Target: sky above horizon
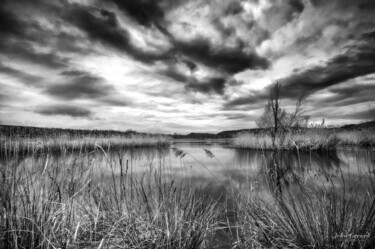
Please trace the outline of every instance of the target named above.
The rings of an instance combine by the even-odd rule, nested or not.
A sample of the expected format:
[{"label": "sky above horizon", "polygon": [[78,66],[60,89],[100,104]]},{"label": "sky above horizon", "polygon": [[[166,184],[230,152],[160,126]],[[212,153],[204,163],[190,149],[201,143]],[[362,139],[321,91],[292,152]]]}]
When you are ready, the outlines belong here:
[{"label": "sky above horizon", "polygon": [[292,110],[296,99],[302,94],[306,95],[304,110],[312,122],[319,122],[324,118],[328,124],[337,125],[375,120],[375,0],[190,0],[33,0],[4,0],[0,5],[0,124],[69,128],[131,130],[168,133],[210,132],[257,127],[255,121],[261,114],[267,101],[269,86],[278,81],[282,86],[282,105],[288,110]]}]

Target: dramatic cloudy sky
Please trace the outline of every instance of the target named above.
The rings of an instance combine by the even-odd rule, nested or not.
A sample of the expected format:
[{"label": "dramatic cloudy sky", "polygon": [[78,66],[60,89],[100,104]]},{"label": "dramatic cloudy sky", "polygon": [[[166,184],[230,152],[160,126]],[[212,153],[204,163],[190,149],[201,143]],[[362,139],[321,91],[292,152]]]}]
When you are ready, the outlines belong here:
[{"label": "dramatic cloudy sky", "polygon": [[255,119],[262,113],[267,97],[267,88],[276,81],[282,82],[282,103],[288,110],[301,93],[307,94],[305,112],[311,116],[311,120],[317,122],[324,118],[331,124],[355,123],[375,119],[375,0],[140,0],[1,0],[0,7],[0,123],[5,124],[28,125],[50,127],[110,129],[185,133],[193,131],[217,132],[223,130],[255,127]]}]

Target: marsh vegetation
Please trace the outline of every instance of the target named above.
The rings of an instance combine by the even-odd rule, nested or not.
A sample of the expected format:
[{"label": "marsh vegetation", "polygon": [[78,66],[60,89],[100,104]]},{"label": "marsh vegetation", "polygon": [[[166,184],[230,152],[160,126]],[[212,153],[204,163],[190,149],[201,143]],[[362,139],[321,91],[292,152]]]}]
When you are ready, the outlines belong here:
[{"label": "marsh vegetation", "polygon": [[272,151],[234,149],[221,144],[209,143],[180,143],[172,149],[164,147],[124,147],[120,149],[96,147],[90,151],[59,151],[1,154],[0,205],[0,248],[284,248],[373,248],[375,235],[374,171],[375,153],[366,149],[353,149],[326,151]]},{"label": "marsh vegetation", "polygon": [[257,133],[247,132],[237,134],[232,140],[232,145],[237,148],[258,149],[265,149],[270,150],[274,149],[283,150],[302,150],[306,151],[313,150],[313,151],[320,150],[335,150],[339,145],[361,146],[373,148],[375,145],[375,132],[373,129],[369,129],[349,131],[340,129],[316,128],[300,129],[302,128],[276,135],[274,141],[270,132],[265,131]]},{"label": "marsh vegetation", "polygon": [[97,148],[109,150],[111,149],[118,150],[122,148],[137,147],[169,147],[172,138],[166,135],[156,134],[139,133],[134,131],[127,131],[123,132],[107,130],[78,130],[66,129],[44,128],[31,127],[11,126],[0,126],[0,152],[4,154],[35,153],[42,153],[57,152],[61,153],[69,151],[79,151],[83,153],[89,152]]}]

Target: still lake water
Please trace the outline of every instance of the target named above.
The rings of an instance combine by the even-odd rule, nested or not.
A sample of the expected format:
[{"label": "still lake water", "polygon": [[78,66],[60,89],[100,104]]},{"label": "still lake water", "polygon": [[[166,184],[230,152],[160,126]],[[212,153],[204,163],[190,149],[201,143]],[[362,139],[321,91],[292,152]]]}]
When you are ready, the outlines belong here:
[{"label": "still lake water", "polygon": [[[99,149],[95,152],[82,154],[70,153],[63,155],[49,155],[48,161],[62,168],[66,165],[78,164],[92,166],[98,175],[111,175],[113,171],[118,175],[123,170],[136,175],[150,170],[161,169],[173,179],[189,181],[194,185],[211,185],[213,191],[218,195],[225,196],[228,190],[246,185],[250,191],[261,192],[267,188],[267,184],[271,181],[284,187],[293,187],[296,183],[324,185],[327,181],[334,182],[339,189],[342,179],[346,179],[348,186],[353,182],[365,185],[368,184],[367,179],[375,176],[375,150],[370,148],[350,147],[341,147],[337,151],[323,152],[292,152],[282,151],[278,152],[230,148],[226,143],[202,141],[177,141],[169,148],[141,148],[123,149],[119,151],[108,151],[104,152]],[[17,164],[30,165],[45,165],[46,154],[38,156],[22,157],[17,158]],[[119,163],[121,158],[122,170]]]},{"label": "still lake water", "polygon": [[[284,187],[291,187],[297,181],[305,183],[312,182],[316,184],[323,184],[327,181],[336,181],[336,186],[340,187],[340,179],[345,178],[348,182],[353,181],[357,182],[361,180],[366,185],[366,178],[375,176],[375,150],[366,148],[354,147],[341,147],[337,151],[321,152],[292,152],[282,151],[278,152],[230,148],[227,144],[216,142],[194,141],[180,141],[174,143],[169,149],[142,148],[126,149],[114,155],[105,157],[100,151],[92,155],[92,160],[97,160],[101,166],[96,170],[103,173],[107,170],[109,174],[113,170],[108,168],[108,157],[114,158],[114,164],[118,164],[118,158],[121,157],[123,162],[127,161],[129,167],[135,174],[160,167],[173,177],[192,181],[195,185],[204,184],[210,184],[216,187],[218,192],[246,184],[255,191],[260,191],[264,189],[267,176],[273,173],[276,164],[281,169],[277,174],[277,178]],[[114,171],[120,172],[120,167],[114,167]]]}]

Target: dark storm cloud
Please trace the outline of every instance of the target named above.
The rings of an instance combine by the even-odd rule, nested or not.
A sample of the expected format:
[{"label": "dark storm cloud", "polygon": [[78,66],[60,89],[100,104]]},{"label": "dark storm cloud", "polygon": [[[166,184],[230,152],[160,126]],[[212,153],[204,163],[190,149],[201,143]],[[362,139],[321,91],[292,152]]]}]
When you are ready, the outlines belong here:
[{"label": "dark storm cloud", "polygon": [[[75,36],[63,31],[58,28],[53,31],[45,29],[38,24],[35,20],[26,15],[15,14],[22,3],[30,9],[30,3],[27,1],[7,1],[6,4],[0,6],[0,34],[4,34],[0,38],[0,52],[13,58],[24,59],[37,64],[41,64],[53,68],[58,68],[66,66],[68,62],[66,58],[61,58],[55,53],[42,53],[35,50],[33,43],[49,45],[56,51],[65,52],[72,52],[78,54],[86,54],[94,51],[85,43],[85,37]],[[92,6],[86,6],[65,1],[54,3],[41,1],[37,1],[31,7],[46,12],[46,18],[59,27],[68,23],[72,24],[83,31],[91,40],[91,42],[99,42],[111,48],[124,52],[133,58],[144,63],[151,63],[155,61],[167,59],[171,58],[171,52],[167,51],[163,51],[157,52],[144,50],[134,45],[131,41],[131,37],[129,33],[125,28],[120,28],[115,12]],[[136,11],[133,15],[137,15]]]},{"label": "dark storm cloud", "polygon": [[0,74],[3,73],[17,78],[21,80],[23,84],[37,86],[42,84],[43,78],[38,76],[37,76],[21,71],[5,65],[0,62]]},{"label": "dark storm cloud", "polygon": [[186,85],[186,87],[193,90],[194,91],[196,91],[208,94],[209,93],[215,93],[221,95],[224,93],[225,83],[226,83],[226,79],[221,77],[212,77],[214,78],[209,78],[201,81],[199,82],[193,82]]},{"label": "dark storm cloud", "polygon": [[[233,99],[228,101],[223,104],[222,110],[248,110],[249,108],[254,109],[260,108],[264,106],[264,102],[268,99],[269,95],[269,90],[271,86],[269,86],[264,89],[258,91],[254,90],[250,90],[247,95],[236,98]],[[283,93],[283,89],[281,89],[281,94]]]},{"label": "dark storm cloud", "polygon": [[206,66],[214,68],[218,70],[223,71],[230,73],[237,73],[242,71],[246,69],[264,69],[269,67],[269,63],[266,59],[259,56],[255,53],[245,53],[242,47],[233,48],[213,47],[207,39],[203,38],[197,38],[190,41],[176,41],[175,45],[178,50],[186,56],[198,61]]},{"label": "dark storm cloud", "polygon": [[[323,65],[316,66],[300,72],[297,72],[290,76],[279,80],[282,84],[283,94],[282,92],[283,97],[292,98],[296,98],[303,93],[310,94],[329,87],[357,77],[367,75],[375,72],[375,31],[365,33],[357,40],[355,44],[348,47],[345,52],[331,59]],[[241,104],[240,99],[235,101]]]},{"label": "dark storm cloud", "polygon": [[233,27],[226,27],[222,22],[220,18],[216,18],[212,20],[212,24],[216,29],[221,34],[224,39],[229,37],[235,35],[236,29]]},{"label": "dark storm cloud", "polygon": [[70,10],[66,14],[66,20],[71,22],[79,28],[85,32],[93,39],[98,40],[106,44],[116,48],[120,50],[126,50],[129,45],[129,37],[127,32],[119,27],[115,14],[111,12],[94,8],[83,6],[78,5],[70,6]]},{"label": "dark storm cloud", "polygon": [[82,41],[86,38],[82,37],[78,37],[66,32],[62,31],[61,31],[57,34],[51,35],[49,38],[49,42],[52,44],[50,45],[54,47],[59,51],[64,52],[68,52],[82,55],[93,54],[94,52],[94,48],[93,48],[86,43]]},{"label": "dark storm cloud", "polygon": [[178,59],[179,61],[187,66],[191,72],[194,72],[198,67],[199,66],[195,63],[189,60],[185,59]]},{"label": "dark storm cloud", "polygon": [[[282,83],[282,98],[297,99],[302,93],[309,95],[327,89],[331,88],[355,78],[375,73],[375,30],[373,30],[373,18],[369,18],[368,13],[363,11],[359,13],[364,15],[354,20],[352,18],[337,18],[327,19],[327,24],[332,25],[340,31],[330,37],[330,42],[336,46],[338,44],[344,44],[350,40],[352,45],[345,47],[345,50],[340,54],[329,59],[325,62],[321,61],[320,64],[312,66],[306,69],[295,71],[291,75],[278,80]],[[357,89],[351,88],[346,92],[334,92],[334,96],[321,100],[322,102],[337,106],[354,104],[369,101],[372,89],[369,85],[367,93],[360,85]],[[326,8],[334,6],[336,12],[343,13],[359,14],[358,9],[372,2],[367,0],[358,1],[348,1],[344,0],[335,2],[327,1],[314,1],[313,5],[317,8]],[[266,91],[263,90],[257,93],[253,93],[233,99],[224,104],[224,109],[236,109],[240,106],[252,106],[258,101],[265,101],[267,97]],[[306,51],[306,47],[319,42],[322,37],[321,28],[309,36],[303,37],[296,40],[293,45],[293,50],[297,50]],[[345,91],[343,90],[331,90],[334,91]]]},{"label": "dark storm cloud", "polygon": [[250,96],[240,97],[235,99],[227,102],[225,105],[226,108],[228,108],[236,106],[246,105],[253,104],[257,102],[259,97],[257,96],[259,95],[248,95]]},{"label": "dark storm cloud", "polygon": [[0,4],[0,34],[5,35],[15,35],[19,36],[24,34],[24,32],[23,32],[25,28],[15,15],[6,9],[5,8],[5,4],[3,3],[4,4]]},{"label": "dark storm cloud", "polygon": [[239,14],[243,12],[243,8],[239,1],[232,1],[234,2],[230,2],[226,9],[225,8],[224,15],[228,16],[229,15],[235,15]]},{"label": "dark storm cloud", "polygon": [[369,1],[367,2],[366,2],[359,4],[359,8],[364,11],[370,11],[375,9],[375,2],[373,1]]},{"label": "dark storm cloud", "polygon": [[310,0],[310,2],[313,6],[318,7],[323,5],[328,2],[325,0]]},{"label": "dark storm cloud", "polygon": [[281,80],[284,91],[284,97],[295,98],[303,93],[309,94],[357,77],[367,75],[375,72],[375,31],[367,33],[363,34],[360,40],[358,40],[356,44],[348,48],[346,52],[331,59],[326,65],[314,67],[302,72],[290,76]]},{"label": "dark storm cloud", "polygon": [[301,13],[304,9],[305,7],[303,2],[301,1],[303,0],[289,0],[289,4],[293,7],[293,9],[299,13]]},{"label": "dark storm cloud", "polygon": [[337,0],[333,1],[317,0],[309,0],[316,6],[322,6],[327,7],[325,6],[330,5],[333,3],[335,8],[338,9],[353,8],[358,9],[362,11],[372,11],[372,7],[373,9],[375,7],[374,2],[373,0],[355,0],[357,1],[349,0]]},{"label": "dark storm cloud", "polygon": [[249,115],[249,114],[245,112],[238,113],[234,113],[216,112],[218,113],[206,114],[204,116],[197,114],[188,115],[184,115],[184,118],[191,120],[205,120],[215,118],[222,118],[228,120],[241,120],[252,121],[257,119],[258,117],[254,115]]},{"label": "dark storm cloud", "polygon": [[[9,40],[16,38],[16,40],[31,41],[39,42],[43,40],[44,37],[41,34],[44,30],[35,20],[31,19],[29,15],[25,15],[12,8],[14,3],[22,4],[22,1],[7,1],[5,0],[4,4],[0,5],[0,44],[3,43],[9,42]],[[36,0],[35,1],[35,5],[40,7],[39,5],[40,3]]]},{"label": "dark storm cloud", "polygon": [[[331,59],[323,65],[315,66],[303,71],[298,71],[288,77],[279,80],[282,85],[281,96],[284,98],[296,99],[302,94],[308,95],[358,77],[367,75],[375,72],[375,31],[362,34],[359,39],[355,41],[355,44],[348,47],[345,52]],[[360,99],[367,100],[369,96],[365,93],[361,87],[350,89],[345,93],[345,89],[331,90],[336,91],[336,95],[325,101],[333,103],[334,101],[341,104],[346,105],[354,103],[361,103]],[[250,105],[260,101],[264,101],[268,98],[267,89],[255,93],[251,93],[247,96],[240,97],[232,100],[224,104],[224,109],[229,109],[244,105]],[[358,100],[348,99],[349,95],[358,92]]]},{"label": "dark storm cloud", "polygon": [[330,106],[335,106],[339,107],[342,106],[346,106],[361,103],[372,101],[374,100],[375,85],[371,84],[372,82],[375,82],[375,78],[371,78],[367,79],[360,79],[363,81],[371,81],[370,84],[364,84],[360,85],[356,84],[351,84],[349,81],[346,86],[338,88],[329,89],[330,93],[334,94],[333,96],[323,99],[319,99],[315,104],[320,107],[322,104],[326,104]]},{"label": "dark storm cloud", "polygon": [[135,59],[145,63],[151,63],[158,60],[162,60],[171,58],[170,52],[168,51],[158,53],[146,51],[139,48],[132,44],[129,32],[120,26],[115,13],[104,9],[100,9],[92,7],[88,7],[75,4],[69,7],[70,9],[65,15],[66,21],[70,22],[82,30],[92,39],[100,42],[111,47],[126,53]]},{"label": "dark storm cloud", "polygon": [[[325,64],[313,67],[303,71],[298,71],[288,77],[279,80],[282,85],[281,96],[284,98],[296,99],[302,94],[309,95],[318,91],[329,88],[360,76],[364,76],[370,74],[375,73],[375,30],[361,35],[360,39],[353,45],[347,48],[344,53],[334,57]],[[371,86],[350,86],[348,87],[329,90],[336,95],[322,101],[336,105],[347,105],[369,101],[371,89]],[[251,105],[259,101],[265,101],[268,97],[268,88],[259,92],[250,93],[249,95],[237,98],[224,104],[224,109],[229,109],[243,105]],[[354,93],[358,98],[352,98]]]},{"label": "dark storm cloud", "polygon": [[226,82],[226,78],[224,77],[210,77],[203,79],[200,80],[193,76],[189,76],[180,72],[173,67],[171,67],[166,70],[157,72],[160,73],[158,74],[164,75],[178,82],[184,83],[186,89],[195,91],[208,94],[211,93],[215,93],[221,95],[224,93],[224,90]]},{"label": "dark storm cloud", "polygon": [[[349,120],[353,119],[362,120],[375,120],[375,108],[371,107],[364,108],[364,111],[362,107],[359,111],[356,107],[352,107],[350,111],[347,110],[343,111],[329,113],[329,117],[333,119],[337,118],[340,119],[345,119]],[[313,113],[314,116],[327,117],[327,113],[326,109],[321,111],[319,110]]]},{"label": "dark storm cloud", "polygon": [[[143,1],[135,0],[122,1],[118,0],[111,0],[127,15],[143,26],[149,27],[153,25],[157,27],[159,31],[166,35],[174,46],[174,55],[181,54],[205,65],[219,70],[223,70],[229,73],[236,73],[246,69],[267,68],[269,63],[266,59],[259,56],[255,53],[245,53],[241,45],[241,41],[239,41],[240,45],[238,48],[231,48],[215,47],[207,40],[203,38],[199,38],[189,41],[182,41],[172,35],[163,24],[165,23],[164,9],[157,1],[147,0]],[[227,6],[226,10],[224,11],[226,15],[234,15],[243,11],[242,6],[238,3],[233,2]],[[227,38],[234,30],[226,29],[216,20],[217,27]],[[171,59],[171,53],[162,54],[163,59]]]},{"label": "dark storm cloud", "polygon": [[222,110],[245,110],[261,108],[263,105],[264,107],[264,101],[268,98],[268,94],[264,91],[260,92],[257,92],[251,93],[246,96],[236,98],[232,100],[228,101],[223,105]]},{"label": "dark storm cloud", "polygon": [[44,92],[48,94],[57,98],[68,100],[83,98],[86,99],[93,99],[103,97],[115,92],[115,88],[107,83],[101,78],[90,74],[83,71],[81,75],[68,75],[65,82],[49,86]]},{"label": "dark storm cloud", "polygon": [[280,28],[289,23],[296,18],[302,13],[304,9],[304,5],[302,0],[289,0],[287,1],[275,1],[270,7],[265,9],[263,13],[263,22],[267,22],[267,25],[270,32],[273,32]]},{"label": "dark storm cloud", "polygon": [[80,117],[84,118],[91,117],[93,113],[88,109],[83,107],[71,105],[50,105],[46,106],[40,106],[35,109],[34,112],[37,113],[48,116],[59,115],[69,116],[74,117]]},{"label": "dark storm cloud", "polygon": [[76,70],[65,70],[67,71],[63,71],[61,74],[61,75],[66,76],[75,76],[80,77],[78,76],[83,76],[87,75],[87,72]]},{"label": "dark storm cloud", "polygon": [[258,117],[259,116],[251,115],[250,115],[246,113],[226,113],[228,114],[223,114],[224,117],[229,120],[238,120],[249,121],[253,121],[257,119]]},{"label": "dark storm cloud", "polygon": [[103,97],[99,99],[100,102],[106,104],[111,105],[109,106],[120,107],[130,106],[133,104],[132,101],[129,100],[129,98],[124,98],[127,96],[115,95],[116,96],[108,95],[110,96]]},{"label": "dark storm cloud", "polygon": [[193,80],[193,76],[189,76],[180,72],[175,68],[173,67],[169,67],[169,68],[165,70],[161,70],[156,73],[163,75],[164,75],[178,82],[184,83],[188,83]]},{"label": "dark storm cloud", "polygon": [[[12,31],[4,39],[8,44],[6,44],[8,47],[12,37],[18,38],[12,42],[18,45],[17,41],[23,43],[27,42],[30,44],[43,44],[44,47],[50,46],[55,51],[72,52],[82,54],[87,54],[93,50],[85,45],[82,36],[77,36],[61,29],[65,23],[61,19],[61,15],[68,9],[68,3],[64,1],[56,2],[51,1],[35,0],[32,3],[27,0],[18,0],[14,1],[8,1],[8,5],[10,10],[14,11],[14,13],[3,9],[9,17],[6,19],[8,20],[4,26],[10,26]],[[39,15],[49,21],[54,25],[52,29],[35,19],[29,17],[35,17],[32,15]],[[31,13],[25,14],[19,13],[19,8],[26,8]]]},{"label": "dark storm cloud", "polygon": [[369,108],[369,109],[362,111],[358,112],[354,112],[343,115],[344,116],[340,118],[344,118],[343,117],[346,119],[354,119],[371,120],[375,120],[375,108]]},{"label": "dark storm cloud", "polygon": [[[31,63],[40,64],[47,67],[54,68],[58,68],[65,67],[68,62],[67,58],[62,58],[51,52],[38,52],[33,45],[33,41],[40,44],[44,37],[52,35],[44,32],[46,31],[33,20],[24,20],[22,15],[17,15],[7,9],[9,5],[5,4],[0,6],[0,54],[3,54],[7,56],[11,59],[20,59],[25,60]],[[5,3],[12,3],[9,1]]]},{"label": "dark storm cloud", "polygon": [[67,67],[69,60],[61,57],[51,52],[44,53],[46,52],[38,52],[29,42],[23,41],[19,41],[15,43],[11,42],[8,42],[4,44],[0,44],[0,52],[6,55],[12,59],[22,59],[34,64],[38,64],[47,67],[55,69]]},{"label": "dark storm cloud", "polygon": [[156,22],[160,21],[164,19],[164,12],[160,5],[159,1],[149,0],[125,0],[127,1],[119,0],[110,0],[114,3],[129,16],[141,25],[149,27]]}]

